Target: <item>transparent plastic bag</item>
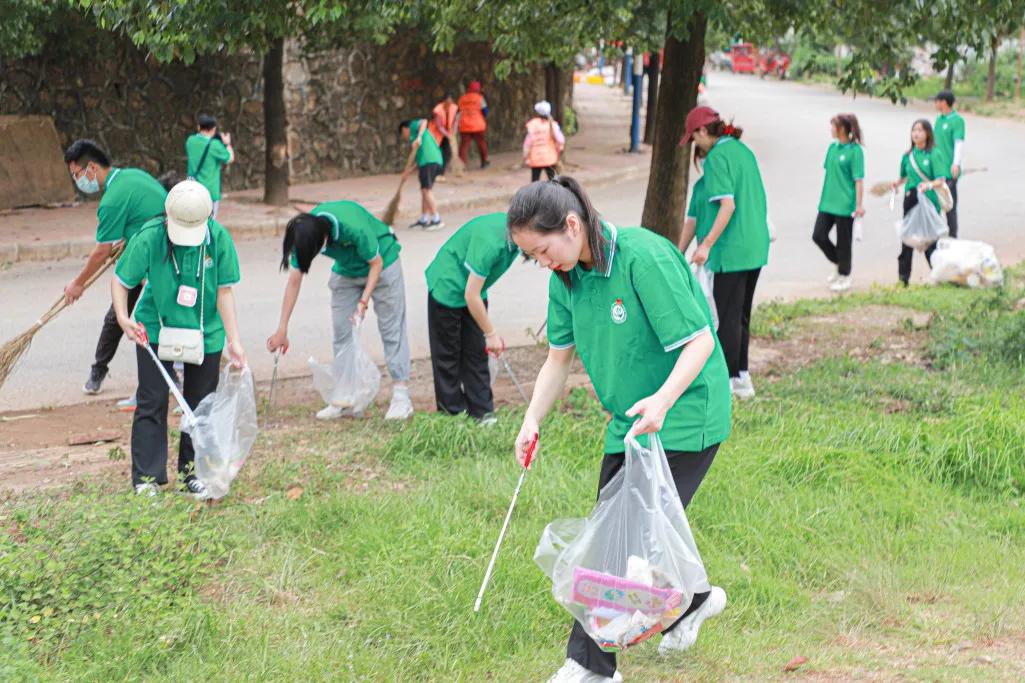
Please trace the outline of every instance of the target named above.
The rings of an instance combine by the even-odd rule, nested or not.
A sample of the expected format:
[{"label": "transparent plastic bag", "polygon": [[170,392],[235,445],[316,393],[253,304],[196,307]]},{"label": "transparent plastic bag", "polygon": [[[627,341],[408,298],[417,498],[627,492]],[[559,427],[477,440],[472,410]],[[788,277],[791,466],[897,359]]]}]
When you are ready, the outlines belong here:
[{"label": "transparent plastic bag", "polygon": [[190,434],[195,453],[195,474],[206,486],[213,499],[223,498],[228,492],[231,484],[243,465],[254,443],[258,430],[254,383],[251,370],[247,367],[239,371],[228,364],[223,370],[216,390],[202,399],[193,413],[193,419],[187,422],[183,419],[182,430]]},{"label": "transparent plastic bag", "polygon": [[487,353],[488,361],[489,375],[490,381],[490,385],[494,386],[500,372],[500,368],[498,358],[492,354]]},{"label": "transparent plastic bag", "polygon": [[933,244],[939,239],[946,236],[949,231],[946,221],[924,194],[920,192],[918,196],[919,202],[911,208],[897,224],[897,233],[902,243],[917,250],[923,251]]},{"label": "transparent plastic bag", "polygon": [[689,605],[694,594],[711,590],[658,435],[651,435],[648,449],[628,436],[624,466],[600,492],[597,504],[587,519],[559,519],[546,526],[533,558],[552,582],[552,596],[572,614],[594,641],[605,651],[623,650],[661,632],[675,622]]},{"label": "transparent plastic bag", "polygon": [[852,227],[852,236],[854,241],[859,242],[863,241],[864,237],[864,232],[863,221],[860,217],[854,219]]},{"label": "transparent plastic bag", "polygon": [[361,323],[353,326],[352,334],[336,355],[333,363],[329,366],[319,363],[311,356],[308,362],[312,372],[314,386],[325,402],[330,405],[360,413],[372,402],[379,390],[381,374],[379,369],[364,348],[360,338]]},{"label": "transparent plastic bag", "polygon": [[1003,284],[1003,271],[992,246],[983,242],[950,238],[943,238],[938,241],[931,259],[932,268],[929,281],[934,284],[948,282],[970,287],[991,287]]},{"label": "transparent plastic bag", "polygon": [[709,307],[714,330],[718,331],[719,325],[719,320],[716,305],[714,298],[714,273],[703,265],[696,265],[691,263],[691,269],[700,286]]}]

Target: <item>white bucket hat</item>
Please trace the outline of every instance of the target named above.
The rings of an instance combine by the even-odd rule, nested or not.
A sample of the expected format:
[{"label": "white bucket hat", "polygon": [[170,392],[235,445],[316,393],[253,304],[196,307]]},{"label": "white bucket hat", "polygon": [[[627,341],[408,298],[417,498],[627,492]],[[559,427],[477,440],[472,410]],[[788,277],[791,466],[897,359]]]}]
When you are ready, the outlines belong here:
[{"label": "white bucket hat", "polygon": [[547,101],[541,101],[534,104],[534,109],[537,114],[543,117],[547,117],[551,116],[551,104]]},{"label": "white bucket hat", "polygon": [[173,244],[183,246],[199,246],[207,238],[207,222],[212,212],[213,204],[210,193],[205,187],[195,180],[185,180],[174,186],[168,194],[165,204],[168,236]]}]

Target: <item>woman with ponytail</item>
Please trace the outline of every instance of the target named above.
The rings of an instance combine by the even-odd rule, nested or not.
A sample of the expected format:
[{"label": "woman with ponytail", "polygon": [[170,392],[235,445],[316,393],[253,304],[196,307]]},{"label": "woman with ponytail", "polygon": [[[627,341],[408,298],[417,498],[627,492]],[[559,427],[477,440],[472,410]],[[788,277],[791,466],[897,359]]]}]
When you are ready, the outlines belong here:
[{"label": "woman with ponytail", "polygon": [[[712,326],[709,307],[678,246],[640,226],[619,228],[602,219],[577,181],[561,176],[552,181],[532,183],[518,190],[506,215],[510,237],[525,255],[551,271],[548,316],[549,355],[538,375],[532,398],[514,447],[521,466],[543,420],[562,394],[574,355],[578,353],[602,405],[612,416],[607,428],[599,480],[599,492],[623,466],[626,436],[659,433],[681,502],[686,508],[712,463],[719,446],[729,435],[731,406],[726,365]],[[576,622],[571,633],[564,666],[549,680],[559,682],[619,681],[614,654],[603,651]],[[723,611],[727,596],[721,588],[696,594],[681,619],[665,632],[659,651],[684,650],[694,644],[702,621]]]},{"label": "woman with ponytail", "polygon": [[[843,292],[851,288],[852,245],[854,221],[864,215],[863,198],[864,158],[862,149],[863,139],[858,120],[854,114],[838,114],[831,119],[831,130],[834,141],[829,147],[824,164],[825,176],[818,212],[813,231],[813,240],[838,270],[829,276],[830,289],[835,292]],[[831,242],[829,233],[836,225],[836,243]]]},{"label": "woman with ponytail", "polygon": [[696,107],[687,115],[685,135],[680,144],[693,143],[707,155],[704,165],[704,184],[709,202],[716,206],[716,215],[711,229],[698,244],[690,259],[697,265],[705,265],[714,275],[713,292],[719,319],[718,337],[726,360],[732,393],[739,398],[752,398],[755,393],[748,369],[749,328],[755,290],[761,269],[767,264],[770,238],[768,228],[765,191],[756,157],[740,139],[743,129],[721,120],[719,114],[709,107]]}]

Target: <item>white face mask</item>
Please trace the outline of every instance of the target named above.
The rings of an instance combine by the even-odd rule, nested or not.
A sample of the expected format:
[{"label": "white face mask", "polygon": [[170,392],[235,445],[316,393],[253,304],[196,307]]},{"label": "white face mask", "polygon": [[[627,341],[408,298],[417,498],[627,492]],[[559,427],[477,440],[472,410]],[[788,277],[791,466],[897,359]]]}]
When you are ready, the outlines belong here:
[{"label": "white face mask", "polygon": [[99,192],[100,188],[98,179],[94,178],[90,180],[86,177],[86,172],[83,170],[82,174],[77,177],[75,181],[79,190],[85,194],[95,194]]}]

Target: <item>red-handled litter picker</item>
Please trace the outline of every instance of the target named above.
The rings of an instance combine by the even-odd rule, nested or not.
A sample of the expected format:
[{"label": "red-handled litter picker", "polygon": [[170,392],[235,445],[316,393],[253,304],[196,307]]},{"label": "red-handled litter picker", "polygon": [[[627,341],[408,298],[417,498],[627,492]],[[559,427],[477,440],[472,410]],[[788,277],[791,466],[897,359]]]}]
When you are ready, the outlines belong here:
[{"label": "red-handled litter picker", "polygon": [[474,613],[479,612],[484,594],[488,584],[505,534],[507,529],[522,485],[530,464],[534,456],[538,443],[539,436],[535,434],[526,452],[524,466],[516,487],[499,536],[488,566],[487,570],[474,606]]},{"label": "red-handled litter picker", "polygon": [[183,413],[182,426],[190,425],[195,422],[194,414],[182,395],[177,386],[168,373],[150,344],[147,335],[141,327],[139,332],[143,337],[145,342],[143,346],[156,364],[168,387],[178,403]]}]

